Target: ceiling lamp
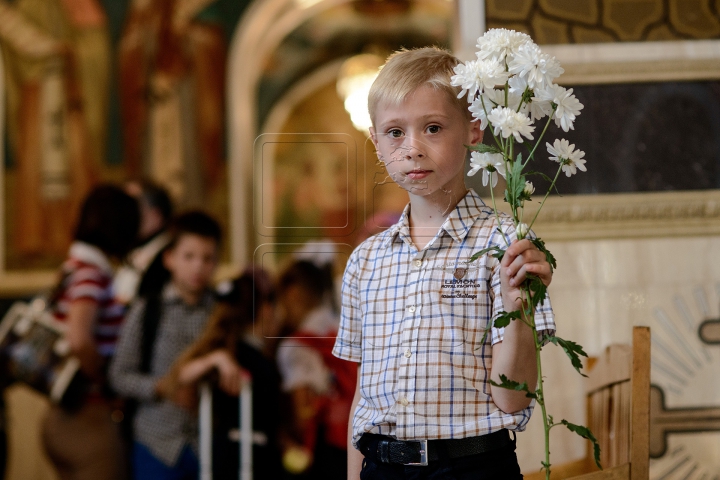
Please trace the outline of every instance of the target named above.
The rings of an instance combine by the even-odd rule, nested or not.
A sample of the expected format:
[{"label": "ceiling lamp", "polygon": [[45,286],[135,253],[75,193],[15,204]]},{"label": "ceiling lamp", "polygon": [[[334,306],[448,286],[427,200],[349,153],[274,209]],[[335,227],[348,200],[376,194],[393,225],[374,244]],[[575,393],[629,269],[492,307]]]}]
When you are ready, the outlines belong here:
[{"label": "ceiling lamp", "polygon": [[377,76],[384,61],[382,57],[374,54],[361,54],[352,57],[345,61],[341,67],[338,77],[337,86],[337,91],[344,103],[344,107],[349,114],[354,127],[367,135],[372,124],[368,110],[368,96],[371,85]]}]

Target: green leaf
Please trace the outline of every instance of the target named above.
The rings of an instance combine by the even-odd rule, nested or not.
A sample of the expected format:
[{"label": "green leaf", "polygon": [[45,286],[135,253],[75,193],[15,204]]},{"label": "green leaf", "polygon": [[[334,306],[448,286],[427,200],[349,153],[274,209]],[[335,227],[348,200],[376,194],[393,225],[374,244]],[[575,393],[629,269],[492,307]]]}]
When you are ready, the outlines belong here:
[{"label": "green leaf", "polygon": [[543,240],[539,238],[536,238],[531,240],[534,245],[542,252],[545,254],[547,260],[551,267],[552,272],[557,267],[557,263],[555,258],[549,250],[547,249]]},{"label": "green leaf", "polygon": [[480,143],[473,145],[464,145],[469,150],[474,151],[482,153],[502,153],[498,148],[494,146]]},{"label": "green leaf", "polygon": [[597,466],[602,470],[602,467],[600,463],[600,447],[597,440],[592,433],[588,428],[580,425],[576,425],[569,422],[563,419],[561,423],[566,426],[569,430],[590,441],[593,443],[594,451],[594,459]]},{"label": "green leaf", "polygon": [[505,250],[497,246],[493,246],[481,250],[477,252],[470,257],[469,262],[473,262],[478,258],[490,252],[495,252],[491,256],[501,261],[505,253]]},{"label": "green leaf", "polygon": [[521,319],[521,312],[518,310],[510,312],[501,312],[498,316],[494,321],[493,325],[497,328],[503,328],[509,325],[512,320]]},{"label": "green leaf", "polygon": [[522,391],[526,392],[526,397],[531,398],[536,398],[536,392],[530,391],[526,382],[521,383],[508,379],[506,375],[501,374],[500,377],[501,383],[498,383],[490,379],[490,384],[496,387],[503,388],[510,390],[518,391]]},{"label": "green leaf", "polygon": [[522,155],[518,154],[516,160],[510,163],[506,177],[507,187],[505,194],[505,200],[512,206],[513,211],[520,206],[523,198],[525,185],[525,177],[522,172],[524,166],[522,162]]},{"label": "green leaf", "polygon": [[584,351],[582,346],[574,342],[555,336],[549,336],[548,341],[554,344],[562,347],[566,354],[570,359],[573,366],[583,377],[588,377],[581,372],[582,366],[581,356],[588,357],[587,353]]},{"label": "green leaf", "polygon": [[530,304],[529,309],[530,314],[532,314],[537,306],[543,304],[546,297],[547,288],[540,278],[536,275],[528,274],[526,277],[526,281],[529,289],[531,293],[531,300]]}]

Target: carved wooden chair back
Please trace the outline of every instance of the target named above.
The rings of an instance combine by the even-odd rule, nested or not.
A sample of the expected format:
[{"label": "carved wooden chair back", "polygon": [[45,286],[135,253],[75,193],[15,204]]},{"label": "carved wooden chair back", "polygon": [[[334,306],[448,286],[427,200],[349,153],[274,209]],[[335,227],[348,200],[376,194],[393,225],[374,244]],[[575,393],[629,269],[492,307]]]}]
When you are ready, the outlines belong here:
[{"label": "carved wooden chair back", "polygon": [[[573,477],[572,480],[608,480],[612,479],[645,480],[649,479],[649,430],[650,396],[650,327],[633,327],[633,345],[610,345],[597,360],[589,374],[587,385],[587,425],[597,438],[601,448],[601,461],[604,470]],[[593,457],[590,450],[588,456]]]}]

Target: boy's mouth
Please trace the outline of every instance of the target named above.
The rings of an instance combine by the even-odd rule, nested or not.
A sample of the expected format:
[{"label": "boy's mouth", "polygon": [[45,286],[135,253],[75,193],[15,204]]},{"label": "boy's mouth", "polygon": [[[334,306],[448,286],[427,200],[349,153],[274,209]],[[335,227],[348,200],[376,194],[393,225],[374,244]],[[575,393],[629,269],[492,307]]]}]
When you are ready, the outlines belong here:
[{"label": "boy's mouth", "polygon": [[406,173],[407,177],[413,180],[417,180],[422,179],[428,176],[432,171],[433,170],[416,169],[414,169]]}]

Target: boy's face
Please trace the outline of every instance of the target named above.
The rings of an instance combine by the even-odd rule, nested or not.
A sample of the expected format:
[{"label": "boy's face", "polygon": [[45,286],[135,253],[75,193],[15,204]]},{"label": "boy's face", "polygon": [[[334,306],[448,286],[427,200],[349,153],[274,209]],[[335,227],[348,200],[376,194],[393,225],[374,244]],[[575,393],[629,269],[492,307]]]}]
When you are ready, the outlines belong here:
[{"label": "boy's face", "polygon": [[196,294],[203,291],[211,284],[217,263],[217,245],[214,239],[194,234],[181,234],[173,248],[164,253],[163,259],[165,267],[171,272],[172,280],[176,287],[183,292]]},{"label": "boy's face", "polygon": [[479,122],[471,122],[443,92],[428,85],[420,87],[406,97],[404,101],[396,105],[381,103],[376,109],[374,127],[369,130],[379,157],[393,180],[412,195],[425,196],[445,195],[450,192],[460,191],[464,194],[466,190],[464,185],[466,149],[464,145],[475,144],[482,140],[482,132],[479,128]]}]

